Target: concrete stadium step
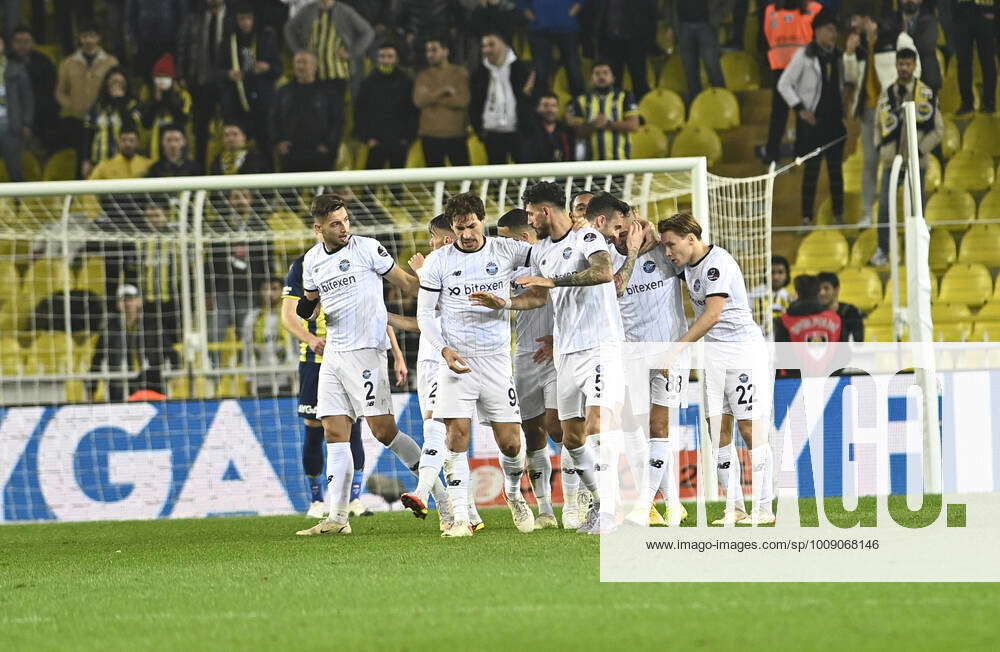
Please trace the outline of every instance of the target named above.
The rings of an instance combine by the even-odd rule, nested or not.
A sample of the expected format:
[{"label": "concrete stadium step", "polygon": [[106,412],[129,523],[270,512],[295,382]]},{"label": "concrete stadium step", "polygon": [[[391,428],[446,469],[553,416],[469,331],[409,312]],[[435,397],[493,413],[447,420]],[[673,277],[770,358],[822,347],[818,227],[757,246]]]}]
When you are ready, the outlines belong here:
[{"label": "concrete stadium step", "polygon": [[741,92],[738,96],[740,101],[741,109],[741,122],[745,125],[767,125],[770,118],[771,108],[771,101],[772,89],[760,89],[758,90]]}]

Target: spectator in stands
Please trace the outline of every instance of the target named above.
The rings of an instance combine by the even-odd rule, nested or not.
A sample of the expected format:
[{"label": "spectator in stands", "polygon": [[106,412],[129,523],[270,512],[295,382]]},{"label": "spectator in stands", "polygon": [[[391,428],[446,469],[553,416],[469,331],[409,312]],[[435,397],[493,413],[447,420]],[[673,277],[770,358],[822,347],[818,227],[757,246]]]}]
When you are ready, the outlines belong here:
[{"label": "spectator in stands", "polygon": [[222,98],[222,111],[225,119],[235,119],[244,124],[252,125],[252,135],[259,149],[265,152],[272,152],[270,136],[270,119],[275,97],[275,84],[282,71],[281,53],[276,34],[272,28],[258,23],[253,6],[245,1],[234,9],[236,30],[226,36],[224,54],[220,62],[220,68],[224,77]]},{"label": "spectator in stands", "polygon": [[435,37],[426,41],[426,58],[429,66],[415,77],[413,103],[420,110],[419,131],[427,167],[443,167],[446,157],[453,166],[468,165],[469,158],[466,140],[466,130],[468,123],[468,109],[470,101],[469,76],[466,68],[448,63],[449,48],[443,39]]},{"label": "spectator in stands", "polygon": [[249,174],[266,173],[271,171],[271,167],[266,156],[257,149],[248,144],[245,130],[239,122],[230,119],[223,126],[223,149],[215,158],[210,169],[210,174],[214,175],[231,174]]},{"label": "spectator in stands", "polygon": [[[767,55],[769,66],[772,72],[772,83],[776,86],[779,78],[798,49],[807,45],[812,41],[812,22],[816,15],[822,8],[821,4],[812,0],[778,0],[767,5],[763,19],[763,31],[769,47]],[[780,149],[788,118],[788,107],[781,95],[776,89],[772,93],[772,100],[767,143],[760,154],[766,165],[781,159]]]},{"label": "spectator in stands", "polygon": [[98,98],[87,114],[85,122],[85,137],[80,154],[82,176],[88,177],[95,166],[115,156],[117,152],[118,137],[124,127],[138,128],[141,122],[141,113],[138,101],[131,92],[128,79],[123,68],[115,67],[107,72]]},{"label": "spectator in stands", "polygon": [[250,308],[255,289],[272,274],[271,263],[271,250],[268,242],[259,239],[259,234],[269,232],[268,226],[254,208],[251,190],[235,189],[228,193],[228,205],[223,224],[219,227],[225,238],[214,243],[210,246],[207,258],[206,275],[212,294],[209,300],[213,318],[210,326],[212,341],[223,341],[228,327],[237,325]]},{"label": "spectator in stands", "polygon": [[831,310],[819,300],[820,282],[818,277],[810,275],[800,275],[795,278],[794,282],[797,299],[791,303],[787,311],[774,319],[774,334],[776,342],[841,342],[842,323],[840,316]]},{"label": "spectator in stands", "polygon": [[842,55],[836,47],[837,37],[836,18],[832,11],[825,9],[815,17],[813,24],[813,41],[795,54],[779,80],[778,89],[787,103],[797,114],[795,156],[801,156],[820,147],[827,147],[821,155],[814,156],[806,161],[802,184],[802,225],[812,225],[816,190],[822,160],[826,158],[834,218],[837,224],[843,224],[843,187],[842,164],[846,132],[842,99],[844,86]]},{"label": "spectator in stands", "polygon": [[845,342],[849,341],[864,342],[864,316],[855,305],[839,302],[840,281],[836,273],[822,272],[816,275],[819,283],[818,294],[819,302],[829,310],[835,313],[841,318],[842,326],[839,340]]},{"label": "spectator in stands", "polygon": [[639,116],[637,104],[632,94],[615,88],[615,77],[611,65],[605,61],[596,61],[593,66],[591,75],[592,91],[575,98],[567,108],[567,120],[576,131],[578,137],[587,142],[587,159],[595,161],[606,160],[624,160],[630,158],[630,134],[639,129]]},{"label": "spectator in stands", "polygon": [[[915,76],[917,53],[910,49],[896,50],[897,79],[892,84],[882,91],[878,106],[876,144],[883,169],[879,213],[879,246],[869,264],[883,266],[888,263],[889,239],[888,217],[890,184],[890,170],[896,154],[900,152],[907,161],[907,140],[903,110],[903,103],[913,100],[916,104],[916,120],[920,158],[920,177],[922,181],[930,153],[941,141],[944,131],[944,125],[935,91]],[[905,165],[898,179],[901,184],[909,170]]]},{"label": "spectator in stands", "polygon": [[[243,364],[249,368],[286,366],[299,357],[291,335],[281,324],[282,282],[275,278],[268,278],[259,284],[258,306],[252,308],[244,315],[240,335],[244,346]],[[254,396],[276,396],[289,393],[291,389],[291,375],[287,373],[279,373],[272,371],[248,374],[250,394]]]},{"label": "spectator in stands", "polygon": [[64,136],[59,128],[59,106],[55,98],[56,68],[46,55],[35,49],[35,41],[31,30],[24,26],[18,26],[13,30],[11,60],[19,63],[25,67],[30,81],[34,106],[34,112],[27,123],[32,126],[46,126],[34,131],[46,152],[52,152],[65,145]]},{"label": "spectator in stands", "polygon": [[847,89],[849,115],[860,121],[860,140],[864,161],[861,192],[862,213],[858,226],[870,226],[875,198],[878,166],[878,156],[875,148],[876,110],[880,93],[894,82],[896,77],[895,52],[899,49],[915,49],[912,38],[887,18],[877,21],[874,17],[874,10],[870,4],[857,5],[850,17],[851,33],[846,40],[844,58],[844,82]]},{"label": "spectator in stands", "polygon": [[22,0],[4,0],[0,5],[0,15],[1,13],[0,22],[3,26],[3,31],[0,35],[5,42],[9,42],[11,40],[15,26],[19,24],[21,19],[21,10]]},{"label": "spectator in stands", "polygon": [[204,170],[200,163],[189,158],[187,151],[187,138],[184,130],[176,125],[168,124],[160,127],[160,157],[150,168],[147,174],[148,177],[200,176],[204,174]]},{"label": "spectator in stands", "polygon": [[473,127],[486,149],[489,164],[506,164],[509,158],[518,163],[521,153],[521,131],[526,129],[532,118],[532,94],[536,78],[530,66],[519,60],[513,51],[498,33],[488,33],[482,37],[482,61],[472,74],[470,81],[470,117]]},{"label": "spectator in stands", "polygon": [[132,68],[146,75],[154,65],[165,53],[176,54],[177,37],[190,4],[187,0],[127,0],[126,42],[137,51]]},{"label": "spectator in stands", "polygon": [[572,129],[563,121],[559,119],[559,101],[557,95],[545,93],[539,97],[536,113],[523,138],[523,147],[522,162],[558,162],[575,160],[574,154],[575,136]]},{"label": "spectator in stands", "polygon": [[[77,26],[77,39],[81,35],[84,26],[92,25],[94,21],[94,0],[53,0],[53,15],[56,19],[56,25],[62,51],[67,52],[72,51],[76,43],[74,39],[74,25]],[[45,32],[42,25],[38,25],[39,33]]]},{"label": "spectator in stands", "polygon": [[528,37],[536,73],[536,92],[550,92],[554,68],[552,56],[553,47],[558,48],[561,62],[565,67],[570,94],[576,96],[585,92],[581,69],[580,48],[580,26],[578,18],[584,3],[580,0],[519,0],[519,5],[528,21]]},{"label": "spectator in stands", "polygon": [[[658,15],[656,0],[591,0],[586,6],[590,33],[598,59],[609,62],[615,79],[622,83],[626,65],[632,79],[632,87],[636,98],[640,99],[649,89],[647,77],[647,58],[655,43]],[[716,56],[714,60],[718,61],[718,43],[716,35]],[[712,61],[705,59],[706,68],[710,67]],[[704,7],[704,0],[699,0],[698,7]],[[682,4],[687,0],[677,0]],[[682,31],[682,44],[685,38]],[[684,64],[687,68],[687,57]]]},{"label": "spectator in stands", "polygon": [[304,7],[315,1],[313,0],[281,0],[288,8],[288,15],[287,17],[289,21],[295,17]]},{"label": "spectator in stands", "polygon": [[181,360],[173,345],[181,341],[181,316],[179,298],[180,259],[175,225],[171,223],[171,208],[168,198],[154,195],[147,203],[144,210],[143,234],[135,241],[136,252],[134,273],[127,276],[136,278],[144,296],[144,306],[143,313],[146,332],[156,344],[161,359],[169,360],[176,368]]},{"label": "spectator in stands", "polygon": [[409,148],[415,136],[417,112],[413,104],[413,80],[398,66],[399,58],[396,46],[390,43],[383,43],[378,49],[377,66],[362,83],[355,107],[355,132],[357,139],[368,146],[366,169],[399,168],[405,168]]},{"label": "spectator in stands", "polygon": [[955,0],[953,17],[956,41],[955,46],[958,65],[958,79],[961,98],[961,106],[955,117],[966,117],[974,111],[972,55],[973,57],[973,43],[978,53],[982,73],[981,112],[990,115],[996,112],[996,25],[997,5],[995,1],[985,0]]},{"label": "spectator in stands", "polygon": [[85,134],[83,122],[103,87],[107,72],[118,65],[118,60],[100,48],[100,37],[96,26],[85,24],[79,28],[79,49],[61,62],[59,66],[55,96],[65,120],[64,125],[67,141],[77,148],[84,142]]},{"label": "spectator in stands", "polygon": [[[778,318],[786,311],[792,300],[787,287],[790,282],[789,263],[785,257],[778,255],[771,255],[771,270],[770,291],[772,298],[770,309],[773,318]],[[749,293],[749,298],[754,300],[756,311],[762,313],[765,307],[763,303],[768,293],[768,285],[760,284]]]},{"label": "spectator in stands", "polygon": [[8,60],[5,54],[4,40],[0,38],[0,99],[0,147],[4,161],[7,167],[9,179],[16,182],[23,181],[22,155],[25,145],[31,137],[32,122],[35,114],[35,107],[31,83],[27,70],[23,64],[15,60]]},{"label": "spectator in stands", "polygon": [[[506,43],[512,43],[515,29],[519,22],[518,9],[512,0],[476,0],[476,4],[470,11],[467,23],[470,34],[479,42],[485,34],[492,32],[501,34]],[[532,43],[532,52],[535,59],[535,64],[538,65],[540,56]],[[576,57],[579,64],[579,50],[577,46]]]},{"label": "spectator in stands", "polygon": [[[129,374],[126,379],[116,378],[109,380],[106,399],[111,402],[122,402],[135,391],[143,390],[164,391],[161,372],[163,362],[159,347],[143,324],[143,300],[138,288],[131,284],[123,284],[116,292],[116,309],[109,317],[106,329],[101,332],[92,361],[90,371],[95,374],[104,371]],[[90,391],[93,395],[96,388],[96,381],[91,381]]]},{"label": "spectator in stands", "polygon": [[209,136],[209,124],[216,114],[220,98],[220,66],[225,57],[223,36],[232,31],[232,19],[226,9],[225,0],[205,0],[205,9],[191,12],[181,29],[178,45],[178,66],[181,80],[193,97],[193,119],[196,159],[200,163],[205,163]]},{"label": "spectator in stands", "polygon": [[88,176],[89,179],[124,179],[144,177],[152,163],[150,159],[139,154],[139,133],[136,124],[130,120],[122,123],[118,130],[114,155],[103,160],[94,167]]},{"label": "spectator in stands", "polygon": [[277,151],[281,159],[283,171],[288,172],[335,170],[343,130],[344,116],[343,95],[329,82],[320,82],[317,78],[316,57],[309,51],[298,51],[293,61],[295,79],[278,90],[272,121],[272,132],[277,143]]},{"label": "spectator in stands", "polygon": [[725,13],[725,2],[721,0],[710,2],[703,0],[675,0],[672,21],[676,31],[677,48],[682,59],[689,94],[688,101],[692,101],[701,91],[700,64],[705,66],[710,86],[717,87],[726,87],[721,65],[721,52],[718,36],[718,30]]},{"label": "spectator in stands", "polygon": [[912,38],[921,66],[920,79],[937,93],[941,89],[943,81],[942,74],[937,57],[937,47],[939,28],[938,18],[935,14],[933,8],[925,8],[922,0],[904,0],[900,5],[900,12],[899,19],[902,30]]},{"label": "spectator in stands", "polygon": [[321,81],[333,81],[341,100],[345,97],[348,80],[352,77],[351,62],[363,56],[374,39],[374,31],[367,21],[347,3],[334,0],[318,0],[304,7],[286,24],[284,32],[286,46],[294,52],[309,51],[317,56],[317,78]]},{"label": "spectator in stands", "polygon": [[410,50],[410,63],[418,65],[422,63],[420,59],[421,53],[426,54],[426,43],[434,38],[448,36],[453,39],[457,37],[456,26],[463,22],[458,3],[454,0],[410,0],[400,5],[400,11],[397,17],[397,25],[404,35],[405,41]]},{"label": "spectator in stands", "polygon": [[160,133],[162,126],[169,124],[184,128],[189,124],[192,113],[192,95],[179,85],[176,79],[176,69],[173,55],[167,52],[154,65],[152,71],[152,87],[145,90],[145,98],[140,107],[143,127],[150,131],[150,158],[155,159],[159,158]]}]

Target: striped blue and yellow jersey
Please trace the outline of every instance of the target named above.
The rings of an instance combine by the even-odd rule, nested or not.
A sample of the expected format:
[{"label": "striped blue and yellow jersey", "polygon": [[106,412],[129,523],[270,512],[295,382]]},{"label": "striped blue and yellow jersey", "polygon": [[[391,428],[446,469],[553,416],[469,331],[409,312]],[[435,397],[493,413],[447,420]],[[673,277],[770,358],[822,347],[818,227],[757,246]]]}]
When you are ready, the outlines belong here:
[{"label": "striped blue and yellow jersey", "polygon": [[[602,114],[611,122],[620,122],[638,113],[638,107],[632,94],[624,90],[612,90],[604,94],[591,92],[577,96],[568,106],[568,114],[587,122]],[[605,129],[594,131],[587,141],[588,160],[626,160],[631,158],[630,134]]]},{"label": "striped blue and yellow jersey", "polygon": [[[303,282],[303,266],[304,254],[293,261],[288,272],[283,289],[283,299],[288,298],[300,299],[304,297]],[[325,315],[321,310],[317,319],[312,321],[302,320],[303,324],[309,332],[325,339],[326,333],[326,320]],[[304,341],[299,343],[300,354],[299,361],[321,363],[323,357],[315,354]]]}]

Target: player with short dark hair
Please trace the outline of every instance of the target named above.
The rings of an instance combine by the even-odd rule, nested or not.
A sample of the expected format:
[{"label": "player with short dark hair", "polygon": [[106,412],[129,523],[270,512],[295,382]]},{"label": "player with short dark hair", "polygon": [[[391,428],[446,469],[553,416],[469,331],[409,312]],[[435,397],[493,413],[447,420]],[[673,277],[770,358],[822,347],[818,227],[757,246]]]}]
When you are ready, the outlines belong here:
[{"label": "player with short dark hair", "polygon": [[837,274],[829,272],[820,272],[817,277],[819,283],[818,294],[818,299],[826,307],[840,316],[842,323],[840,334],[840,341],[847,341],[864,342],[864,315],[857,307],[852,304],[839,301],[840,282]]}]

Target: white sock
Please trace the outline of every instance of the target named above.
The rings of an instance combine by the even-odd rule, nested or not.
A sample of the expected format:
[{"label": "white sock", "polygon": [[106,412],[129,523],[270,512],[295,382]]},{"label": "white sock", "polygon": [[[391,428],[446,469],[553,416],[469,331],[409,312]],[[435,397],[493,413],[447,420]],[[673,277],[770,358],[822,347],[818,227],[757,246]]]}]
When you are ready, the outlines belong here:
[{"label": "white sock", "polygon": [[470,473],[467,452],[459,452],[447,451],[449,472],[447,494],[450,499],[455,523],[466,523],[470,522],[469,495]]},{"label": "white sock", "polygon": [[599,500],[598,485],[594,458],[591,447],[585,445],[575,449],[565,449],[569,454],[571,458],[573,467],[582,484],[593,494],[595,500]]},{"label": "white sock", "polygon": [[580,479],[577,473],[571,456],[567,448],[562,448],[560,455],[561,472],[560,475],[562,485],[564,506],[571,505],[575,508],[579,489]]},{"label": "white sock", "polygon": [[524,467],[519,456],[509,457],[501,453],[499,457],[505,480],[504,486],[504,490],[508,498],[513,499],[521,498],[520,480],[524,472]]},{"label": "white sock", "polygon": [[424,443],[419,460],[418,483],[415,493],[420,499],[426,502],[444,463],[447,454],[446,443],[446,429],[443,423],[432,419],[424,420]]},{"label": "white sock", "polygon": [[469,522],[475,524],[483,521],[476,507],[476,491],[475,482],[470,472],[470,478],[468,484],[468,504]]},{"label": "white sock", "polygon": [[552,469],[547,447],[536,451],[532,451],[527,454],[527,465],[530,482],[538,504],[539,514],[554,515],[551,499],[551,488],[550,481]]},{"label": "white sock", "polygon": [[339,443],[327,443],[327,497],[329,509],[329,520],[345,524],[348,520],[348,507],[350,496],[350,489],[353,476],[353,460],[349,442],[341,442]]},{"label": "white sock", "polygon": [[411,437],[402,431],[398,431],[396,436],[387,447],[391,451],[392,451],[403,464],[407,468],[415,474],[417,473],[419,466],[421,454],[421,449]]},{"label": "white sock", "polygon": [[772,515],[773,487],[773,458],[769,442],[751,449],[752,477],[754,501],[755,508],[765,515]]},{"label": "white sock", "polygon": [[670,461],[671,455],[669,443],[667,439],[654,438],[649,440],[650,450],[649,459],[648,482],[644,496],[648,504],[652,505],[655,501],[655,497],[660,488],[664,478],[669,476]]},{"label": "white sock", "polygon": [[717,454],[717,472],[719,485],[725,493],[726,499],[726,510],[736,509],[740,511],[745,510],[741,478],[741,468],[734,441],[728,445],[719,448]]},{"label": "white sock", "polygon": [[621,480],[619,460],[623,446],[623,435],[621,431],[614,431],[595,435],[599,443],[595,456],[600,470],[598,476],[600,496],[600,501],[608,510],[613,512],[621,500]]},{"label": "white sock", "polygon": [[627,431],[624,435],[624,450],[636,492],[640,496],[644,496],[646,487],[651,484],[648,480],[649,474],[649,446],[650,440],[645,432],[641,428],[633,431]]}]

